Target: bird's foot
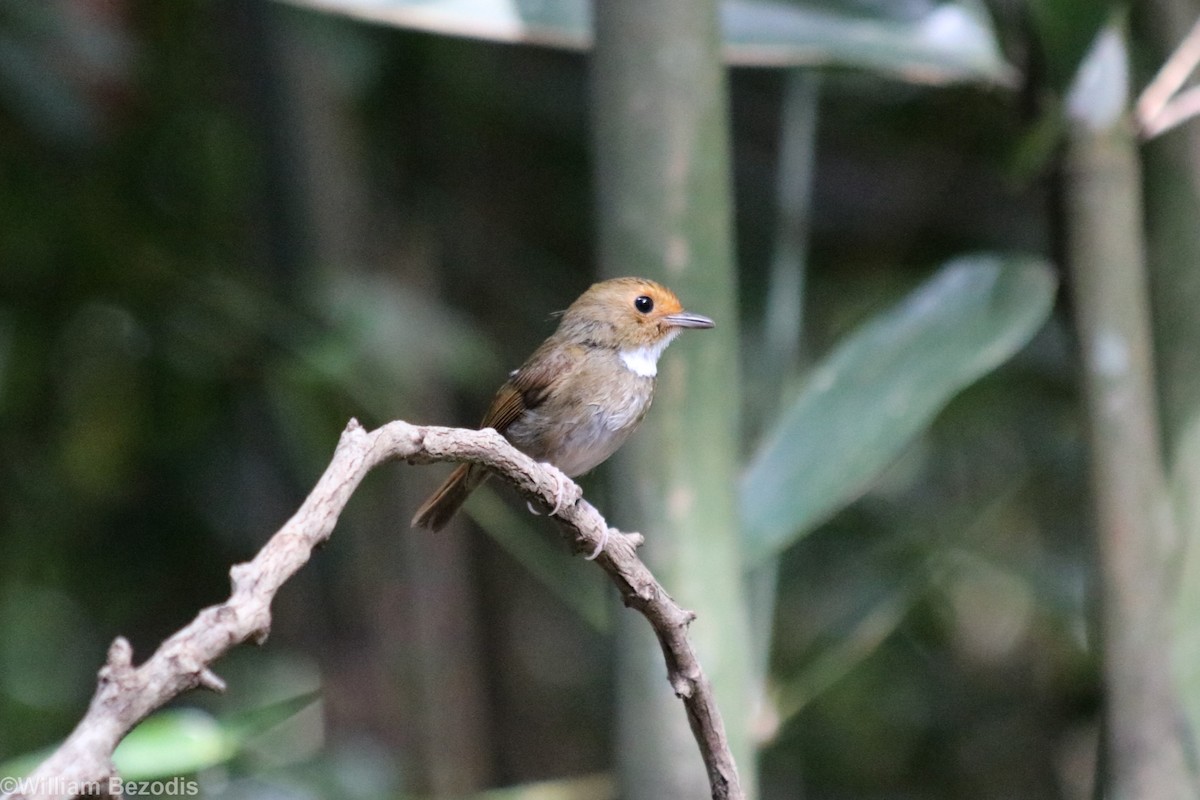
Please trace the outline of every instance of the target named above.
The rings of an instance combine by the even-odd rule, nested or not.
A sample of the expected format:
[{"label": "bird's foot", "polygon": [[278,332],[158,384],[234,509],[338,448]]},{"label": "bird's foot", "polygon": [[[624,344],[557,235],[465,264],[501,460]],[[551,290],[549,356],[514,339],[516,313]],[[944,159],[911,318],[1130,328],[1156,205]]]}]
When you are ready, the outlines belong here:
[{"label": "bird's foot", "polygon": [[553,508],[549,513],[550,517],[557,515],[564,505],[564,498],[567,493],[566,488],[566,479],[563,473],[552,465],[545,462],[544,466],[550,467],[556,481],[555,496],[555,503]]},{"label": "bird's foot", "polygon": [[585,560],[595,560],[605,547],[609,536],[609,528],[605,526],[599,542],[593,551],[590,555],[585,556]]},{"label": "bird's foot", "polygon": [[[555,494],[555,501],[552,509],[548,512],[550,516],[556,516],[563,507],[567,493],[567,480],[561,471],[548,462],[542,462],[542,466],[550,468],[555,478],[556,483]],[[532,501],[527,501],[527,507],[531,514],[539,517],[542,513],[535,509]]]}]

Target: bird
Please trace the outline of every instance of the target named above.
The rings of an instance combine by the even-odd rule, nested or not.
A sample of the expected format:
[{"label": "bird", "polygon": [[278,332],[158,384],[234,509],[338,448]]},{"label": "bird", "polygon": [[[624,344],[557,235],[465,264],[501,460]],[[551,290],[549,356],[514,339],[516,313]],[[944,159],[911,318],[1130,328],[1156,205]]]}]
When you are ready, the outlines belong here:
[{"label": "bird", "polygon": [[[682,330],[714,328],[713,319],[685,310],[672,290],[652,280],[625,276],[594,283],[563,312],[558,327],[500,387],[479,427],[495,429],[519,450],[538,461],[551,464],[570,478],[585,474],[609,458],[641,423],[652,403],[659,357]],[[475,489],[487,479],[490,471],[477,464],[461,464],[420,507],[413,517],[412,526],[441,530]],[[551,515],[559,513],[562,486]]]}]

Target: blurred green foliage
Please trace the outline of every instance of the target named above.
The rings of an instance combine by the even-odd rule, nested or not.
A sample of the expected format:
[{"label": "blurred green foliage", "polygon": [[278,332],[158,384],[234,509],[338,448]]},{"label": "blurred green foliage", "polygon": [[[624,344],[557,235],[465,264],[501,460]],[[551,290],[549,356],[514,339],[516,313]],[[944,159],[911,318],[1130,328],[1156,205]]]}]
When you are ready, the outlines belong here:
[{"label": "blurred green foliage", "polygon": [[808,373],[803,386],[747,466],[741,489],[744,557],[748,569],[788,546],[861,493],[917,433],[924,430],[949,398],[1009,357],[1041,327],[1050,311],[1056,287],[1049,265],[1035,261],[976,256],[947,263],[936,276],[887,313],[879,315],[850,335]]},{"label": "blurred green foliage", "polygon": [[[269,3],[195,0],[31,4],[0,1],[0,453],[0,761],[35,751],[63,736],[82,713],[109,640],[126,634],[141,658],[203,606],[224,599],[228,566],[251,555],[310,489],[348,417],[472,424],[495,386],[554,326],[547,313],[564,307],[591,280],[591,193],[585,63],[580,55],[373,27]],[[925,418],[878,459],[883,474],[859,481],[820,513],[791,525],[770,549],[810,532],[780,554],[761,765],[763,797],[1087,797],[1093,774],[1099,693],[1086,590],[1090,565],[1082,441],[1069,310],[1061,302],[1030,343],[997,370],[948,399],[1003,356],[965,374],[924,407]],[[1102,3],[991,3],[1002,50],[1021,76],[1019,91],[963,86],[933,89],[840,68],[822,78],[805,301],[804,350],[816,361],[874,324],[943,262],[967,250],[1057,256],[1055,99],[1109,8]],[[211,796],[395,796],[432,786],[428,674],[452,677],[458,668],[419,646],[429,624],[410,603],[414,592],[445,579],[414,561],[405,521],[430,476],[399,466],[361,488],[334,540],[278,599],[276,628],[266,649],[239,651],[216,668],[231,683],[229,697],[186,696],[159,724],[198,719],[219,732],[247,713],[320,689],[322,699],[264,735],[242,738],[198,771]],[[475,623],[486,750],[474,754],[489,787],[596,773],[610,764],[611,675],[601,596],[544,531],[488,497],[471,509],[485,531],[465,533],[466,608]],[[765,312],[776,229],[775,187],[783,75],[739,68],[731,76],[741,314],[749,332]],[[880,3],[830,1],[813,5],[870,18]],[[614,504],[600,475],[584,485],[599,507]],[[920,1],[889,6],[918,16],[934,5]],[[604,797],[612,785],[600,779],[581,796]],[[1045,286],[1027,296],[1048,314]],[[805,429],[819,446],[834,435]]]}]

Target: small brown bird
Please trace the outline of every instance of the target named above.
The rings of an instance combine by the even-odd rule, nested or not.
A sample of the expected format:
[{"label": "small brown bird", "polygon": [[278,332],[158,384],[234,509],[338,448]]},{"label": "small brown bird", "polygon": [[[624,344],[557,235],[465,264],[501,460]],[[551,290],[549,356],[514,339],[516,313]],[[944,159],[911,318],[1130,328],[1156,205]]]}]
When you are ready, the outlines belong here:
[{"label": "small brown bird", "polygon": [[[595,283],[566,310],[557,329],[499,389],[479,428],[494,428],[520,450],[538,461],[549,462],[571,478],[589,471],[610,457],[639,425],[652,402],[658,358],[683,328],[713,328],[710,318],[684,311],[677,297],[667,288],[650,280],[628,277]],[[465,464],[458,466],[443,485],[419,508],[411,525],[440,530],[489,473],[483,466]]]}]

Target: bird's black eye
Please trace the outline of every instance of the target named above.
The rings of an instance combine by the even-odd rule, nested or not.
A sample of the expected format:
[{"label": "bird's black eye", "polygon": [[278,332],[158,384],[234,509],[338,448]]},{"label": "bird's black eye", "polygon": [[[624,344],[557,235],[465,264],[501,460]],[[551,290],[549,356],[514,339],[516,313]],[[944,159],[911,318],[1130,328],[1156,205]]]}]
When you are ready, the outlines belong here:
[{"label": "bird's black eye", "polygon": [[641,313],[646,314],[653,310],[654,306],[653,300],[648,296],[643,295],[637,297],[634,301],[635,308]]}]

